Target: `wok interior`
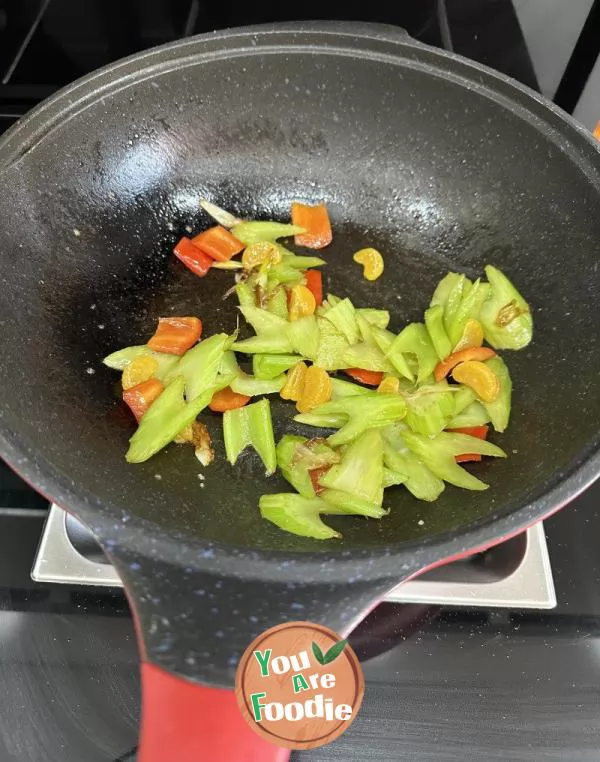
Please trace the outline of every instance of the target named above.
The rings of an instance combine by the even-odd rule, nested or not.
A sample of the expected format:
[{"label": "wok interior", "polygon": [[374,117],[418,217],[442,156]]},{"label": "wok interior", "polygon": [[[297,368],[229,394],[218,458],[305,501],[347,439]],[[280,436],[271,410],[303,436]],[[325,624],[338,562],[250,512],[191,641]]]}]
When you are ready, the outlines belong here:
[{"label": "wok interior", "polygon": [[[197,207],[201,195],[245,217],[287,219],[292,199],[328,202],[335,240],[326,253],[326,287],[362,306],[386,307],[392,314],[392,329],[420,318],[439,279],[451,268],[476,277],[488,261],[504,269],[531,302],[535,318],[534,342],[526,351],[505,354],[514,380],[513,418],[508,433],[491,437],[507,451],[509,459],[470,466],[491,488],[483,494],[448,487],[434,505],[416,501],[402,486],[385,491],[390,514],[381,521],[334,517],[326,519],[345,534],[341,547],[376,546],[458,529],[479,519],[519,508],[569,472],[595,444],[600,407],[598,326],[600,211],[597,175],[581,170],[552,138],[486,95],[407,64],[298,51],[293,55],[248,55],[196,64],[131,83],[58,126],[12,170],[0,202],[3,291],[2,308],[1,410],[4,430],[40,462],[49,461],[60,481],[74,484],[85,501],[100,502],[108,513],[126,511],[171,529],[238,546],[311,551],[325,546],[284,533],[259,518],[257,503],[261,493],[288,489],[280,477],[264,480],[258,458],[248,452],[233,469],[225,462],[219,415],[205,415],[216,449],[216,461],[202,469],[189,449],[173,445],[143,465],[128,466],[123,458],[134,425],[116,396],[117,374],[101,365],[101,358],[115,349],[148,339],[159,315],[192,314],[202,317],[205,335],[235,327],[235,302],[220,299],[233,280],[226,272],[198,280],[170,255],[179,236],[209,224]],[[350,254],[364,246],[376,246],[385,255],[385,275],[374,284],[364,281]],[[277,436],[295,429],[291,404],[272,401]]]}]

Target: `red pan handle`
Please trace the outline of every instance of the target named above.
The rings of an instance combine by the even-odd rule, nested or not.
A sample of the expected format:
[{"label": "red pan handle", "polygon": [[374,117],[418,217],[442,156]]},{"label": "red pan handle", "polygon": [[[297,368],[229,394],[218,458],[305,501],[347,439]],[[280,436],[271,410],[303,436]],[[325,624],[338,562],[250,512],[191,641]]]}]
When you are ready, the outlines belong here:
[{"label": "red pan handle", "polygon": [[243,718],[232,690],[210,687],[191,682],[176,676],[153,664],[146,662],[141,665],[142,691],[142,716],[138,762],[287,762],[291,751],[274,746],[254,733]]}]

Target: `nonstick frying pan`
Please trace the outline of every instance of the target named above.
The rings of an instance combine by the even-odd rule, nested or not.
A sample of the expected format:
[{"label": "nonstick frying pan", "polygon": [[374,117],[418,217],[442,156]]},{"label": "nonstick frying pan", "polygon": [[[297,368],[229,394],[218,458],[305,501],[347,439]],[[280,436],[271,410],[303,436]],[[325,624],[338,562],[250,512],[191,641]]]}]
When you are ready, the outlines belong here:
[{"label": "nonstick frying pan", "polygon": [[[121,574],[135,614],[143,660],[143,715],[140,760],[186,762],[284,759],[287,753],[266,744],[246,727],[230,691],[238,658],[250,641],[267,627],[289,620],[312,620],[346,633],[389,588],[431,566],[496,543],[555,511],[592,481],[599,469],[600,371],[600,155],[591,137],[541,97],[503,76],[455,56],[418,44],[396,28],[335,23],[240,29],[184,41],[127,59],[73,84],[23,119],[0,141],[0,251],[2,256],[0,450],[4,458],[35,487],[89,525]],[[221,298],[232,277],[222,272],[200,282],[169,253],[187,225],[196,230],[208,224],[197,205],[204,196],[246,218],[287,218],[292,199],[328,202],[335,233],[325,274],[333,291],[392,311],[394,328],[420,317],[438,280],[451,268],[475,276],[488,261],[502,268],[530,300],[535,316],[534,343],[508,358],[515,385],[513,424],[498,440],[511,457],[473,467],[491,486],[484,494],[448,488],[435,504],[421,504],[400,488],[390,495],[391,514],[379,522],[347,517],[330,520],[345,534],[342,541],[320,543],[283,533],[258,517],[258,495],[285,488],[279,477],[265,481],[261,464],[249,454],[233,469],[225,461],[218,416],[205,415],[218,453],[200,488],[197,463],[188,449],[172,446],[143,465],[127,465],[123,457],[133,426],[115,397],[113,374],[99,363],[107,353],[151,335],[158,315],[199,314],[208,334],[234,327],[235,308]],[[386,273],[379,281],[367,284],[349,262],[351,252],[370,244],[386,254]],[[273,403],[277,436],[292,429],[290,406]]]}]

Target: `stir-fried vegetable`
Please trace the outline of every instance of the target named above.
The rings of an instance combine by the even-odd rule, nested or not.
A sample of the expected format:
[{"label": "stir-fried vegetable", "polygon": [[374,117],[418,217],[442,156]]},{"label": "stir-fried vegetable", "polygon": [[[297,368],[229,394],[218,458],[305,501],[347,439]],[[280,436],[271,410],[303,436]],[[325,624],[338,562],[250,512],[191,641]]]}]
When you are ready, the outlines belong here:
[{"label": "stir-fried vegetable", "polygon": [[[236,283],[225,295],[235,294],[245,323],[255,332],[248,339],[219,332],[201,341],[202,323],[198,317],[164,317],[146,345],[127,347],[105,357],[104,365],[122,372],[122,397],[139,423],[126,456],[129,463],[143,462],[171,442],[191,443],[200,462],[207,467],[215,456],[209,432],[219,417],[210,414],[203,423],[195,419],[206,408],[222,414],[225,455],[232,466],[249,445],[264,464],[267,477],[278,469],[296,492],[263,495],[259,504],[261,515],[285,531],[321,540],[342,536],[323,521],[322,515],[355,516],[380,519],[386,515],[385,489],[404,489],[418,500],[435,501],[448,484],[468,490],[485,490],[488,485],[460,465],[506,455],[486,438],[491,429],[501,434],[509,424],[512,384],[506,363],[494,350],[526,347],[532,336],[532,317],[527,303],[502,272],[489,265],[485,269],[488,282],[449,272],[439,283],[421,322],[408,323],[397,334],[389,330],[390,311],[369,305],[357,306],[347,297],[324,293],[320,268],[326,260],[293,252],[279,240],[294,237],[296,245],[322,249],[333,240],[326,206],[292,205],[292,225],[274,221],[243,221],[204,199],[200,205],[218,224],[192,238],[182,237],[173,252],[192,272],[203,277],[214,267],[236,271]],[[275,445],[269,400],[253,398],[274,394],[297,405],[296,424],[317,429],[314,437],[286,434]],[[383,257],[368,246],[354,255],[368,281],[383,277]],[[236,356],[252,360],[252,375]],[[338,370],[353,380],[335,377]]]}]

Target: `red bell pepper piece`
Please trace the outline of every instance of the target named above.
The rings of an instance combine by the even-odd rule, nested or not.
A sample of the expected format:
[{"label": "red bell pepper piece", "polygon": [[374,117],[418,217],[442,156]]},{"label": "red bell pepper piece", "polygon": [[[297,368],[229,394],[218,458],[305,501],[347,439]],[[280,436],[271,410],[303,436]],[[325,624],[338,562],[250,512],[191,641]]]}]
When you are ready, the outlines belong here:
[{"label": "red bell pepper piece", "polygon": [[159,318],[157,330],[151,339],[147,342],[147,346],[154,351],[182,355],[198,341],[202,332],[202,324],[199,318],[193,317],[168,317],[166,318]]},{"label": "red bell pepper piece", "polygon": [[325,247],[331,243],[332,239],[332,232],[327,207],[323,204],[315,206],[310,206],[296,202],[292,203],[291,216],[293,224],[305,229],[306,233],[294,236],[296,245],[314,249],[320,249]]},{"label": "red bell pepper piece", "polygon": [[469,361],[478,361],[482,362],[490,359],[496,356],[495,350],[485,347],[472,347],[456,352],[450,355],[436,366],[434,372],[434,376],[437,383],[448,375],[455,367],[461,363]]},{"label": "red bell pepper piece", "polygon": [[311,292],[315,298],[316,303],[318,306],[322,304],[323,300],[322,273],[318,270],[307,270],[305,273],[306,286]]},{"label": "red bell pepper piece", "polygon": [[217,261],[228,261],[235,255],[241,252],[245,248],[245,244],[234,236],[231,232],[222,226],[217,225],[199,234],[192,239],[192,243],[213,259]]},{"label": "red bell pepper piece", "polygon": [[383,372],[373,371],[356,368],[348,368],[343,370],[345,373],[354,379],[366,385],[375,386],[379,386],[384,376]]},{"label": "red bell pepper piece", "polygon": [[188,237],[183,237],[177,244],[174,249],[175,256],[190,270],[200,277],[204,277],[211,267],[214,261],[211,257],[199,248]]},{"label": "red bell pepper piece", "polygon": [[143,416],[152,404],[164,390],[164,386],[161,381],[155,378],[150,379],[124,391],[122,397],[124,401],[129,407],[139,423]]}]

